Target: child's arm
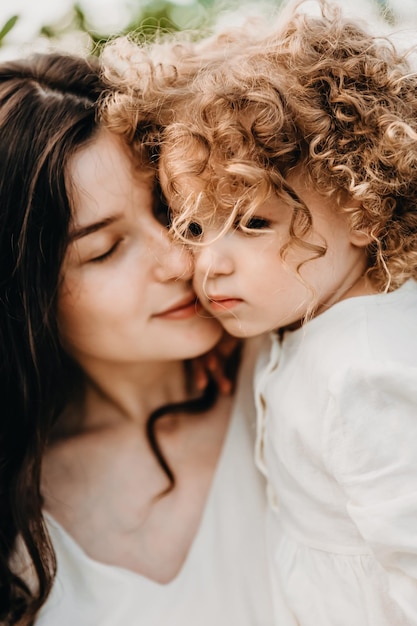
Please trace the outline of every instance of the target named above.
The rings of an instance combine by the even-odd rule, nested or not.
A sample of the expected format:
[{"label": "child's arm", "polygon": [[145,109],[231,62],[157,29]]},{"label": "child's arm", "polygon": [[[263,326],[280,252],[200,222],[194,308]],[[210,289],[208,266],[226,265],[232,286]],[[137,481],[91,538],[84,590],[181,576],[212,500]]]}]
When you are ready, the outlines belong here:
[{"label": "child's arm", "polygon": [[329,468],[342,486],[348,498],[347,510],[362,536],[371,548],[379,562],[387,572],[390,595],[402,610],[411,624],[417,624],[417,369],[396,364],[378,365],[345,373],[332,382],[329,416],[325,437]]}]

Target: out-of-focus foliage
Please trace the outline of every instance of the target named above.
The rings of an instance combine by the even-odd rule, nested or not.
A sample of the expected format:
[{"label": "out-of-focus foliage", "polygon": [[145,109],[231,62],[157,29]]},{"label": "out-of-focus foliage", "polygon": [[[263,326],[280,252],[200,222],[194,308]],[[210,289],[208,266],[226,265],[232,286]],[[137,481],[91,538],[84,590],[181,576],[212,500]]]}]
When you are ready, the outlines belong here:
[{"label": "out-of-focus foliage", "polygon": [[[193,0],[185,4],[167,0],[137,0],[137,5],[132,4],[131,15],[127,22],[122,28],[112,32],[99,32],[92,21],[88,19],[86,9],[82,1],[73,5],[72,9],[57,22],[43,25],[38,35],[55,42],[72,33],[82,33],[88,38],[90,51],[98,55],[102,46],[111,38],[117,35],[132,33],[139,39],[152,39],[157,33],[187,29],[198,31],[202,24],[209,24],[213,14],[213,10],[216,0]],[[19,19],[19,14],[9,19],[0,31],[0,48],[4,43],[4,39]]]},{"label": "out-of-focus foliage", "polygon": [[[72,34],[83,35],[90,51],[95,54],[99,54],[102,47],[107,41],[116,35],[134,33],[139,40],[152,39],[157,33],[187,29],[197,32],[204,26],[209,26],[221,1],[221,6],[228,4],[237,7],[241,4],[238,0],[191,0],[187,3],[170,0],[137,0],[131,4],[131,13],[123,27],[111,32],[99,32],[91,18],[89,19],[85,4],[81,0],[72,6],[71,10],[55,23],[47,23],[41,27],[38,35],[49,40],[54,43]],[[19,19],[20,15],[14,15],[8,19],[0,30],[0,48],[7,44],[7,36]],[[388,0],[376,0],[383,16],[387,22],[394,23],[395,19]],[[281,4],[282,0],[268,0],[273,4],[277,5]]]},{"label": "out-of-focus foliage", "polygon": [[0,45],[1,47],[6,36],[12,29],[15,25],[18,20],[19,15],[14,15],[6,21],[6,22],[3,26],[0,31]]}]

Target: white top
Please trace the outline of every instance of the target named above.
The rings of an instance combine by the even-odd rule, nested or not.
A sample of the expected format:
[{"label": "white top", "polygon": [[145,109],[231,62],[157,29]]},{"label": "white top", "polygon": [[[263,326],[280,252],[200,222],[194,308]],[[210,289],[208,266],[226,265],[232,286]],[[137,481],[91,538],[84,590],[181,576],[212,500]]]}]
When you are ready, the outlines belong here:
[{"label": "white top", "polygon": [[264,541],[265,533],[266,502],[264,480],[254,466],[253,451],[255,432],[255,410],[252,397],[253,363],[257,350],[254,345],[248,347],[240,374],[238,389],[229,428],[214,477],[199,529],[182,569],[173,581],[167,584],[159,584],[131,571],[92,560],[50,516],[46,516],[57,558],[58,574],[51,595],[36,622],[38,626],[274,626]]},{"label": "white top", "polygon": [[[269,549],[273,563],[275,590],[284,596],[300,626],[389,626],[417,624],[417,283],[409,281],[394,293],[348,299],[337,304],[298,330],[286,333],[281,342],[272,336],[272,346],[260,354],[255,383],[259,425],[257,462],[269,478]],[[276,623],[285,626],[286,622],[276,617]]]}]

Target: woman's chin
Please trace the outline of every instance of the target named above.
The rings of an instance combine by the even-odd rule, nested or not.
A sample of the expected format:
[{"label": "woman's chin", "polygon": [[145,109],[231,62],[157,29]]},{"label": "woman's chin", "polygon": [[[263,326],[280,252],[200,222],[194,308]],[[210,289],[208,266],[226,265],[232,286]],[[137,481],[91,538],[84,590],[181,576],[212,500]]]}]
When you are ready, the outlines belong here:
[{"label": "woman's chin", "polygon": [[189,353],[181,357],[186,359],[198,357],[212,350],[217,344],[221,338],[224,332],[223,328],[214,318],[206,319],[201,329],[195,329],[194,333],[191,333],[183,345],[183,351]]}]

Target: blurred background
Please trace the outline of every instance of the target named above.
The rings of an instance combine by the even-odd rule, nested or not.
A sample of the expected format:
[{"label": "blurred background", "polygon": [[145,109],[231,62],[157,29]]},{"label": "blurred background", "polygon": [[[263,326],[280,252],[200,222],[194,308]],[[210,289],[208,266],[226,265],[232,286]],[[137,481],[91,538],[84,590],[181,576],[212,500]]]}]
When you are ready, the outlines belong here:
[{"label": "blurred background", "polygon": [[[252,7],[272,12],[283,0],[110,0],[60,0],[0,0],[0,59],[21,56],[34,50],[43,50],[53,48],[63,49],[72,52],[89,52],[98,53],[102,44],[110,38],[122,33],[134,32],[141,37],[152,38],[158,30],[189,30],[198,31],[206,28],[222,14],[228,19],[235,20]],[[338,0],[349,12],[357,14],[369,22],[380,22],[390,30],[394,29],[407,41],[417,40],[417,0]]]}]

